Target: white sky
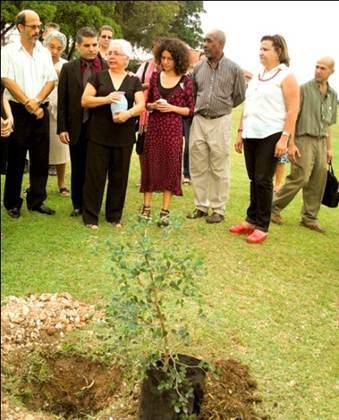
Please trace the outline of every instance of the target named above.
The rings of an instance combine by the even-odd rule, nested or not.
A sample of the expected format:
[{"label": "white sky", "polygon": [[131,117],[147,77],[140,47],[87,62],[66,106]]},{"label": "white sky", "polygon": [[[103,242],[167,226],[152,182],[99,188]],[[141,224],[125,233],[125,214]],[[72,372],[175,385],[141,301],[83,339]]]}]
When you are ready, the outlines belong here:
[{"label": "white sky", "polygon": [[339,95],[339,1],[274,1],[270,2],[262,1],[204,1],[204,7],[206,13],[201,14],[202,26],[204,34],[212,29],[222,29],[226,34],[225,55],[250,72],[255,73],[259,70],[260,66],[258,57],[260,40],[263,35],[282,34],[286,40],[291,60],[290,65],[300,84],[313,78],[315,62],[319,58],[326,55],[332,56],[336,62],[336,72],[330,77],[329,82]]}]

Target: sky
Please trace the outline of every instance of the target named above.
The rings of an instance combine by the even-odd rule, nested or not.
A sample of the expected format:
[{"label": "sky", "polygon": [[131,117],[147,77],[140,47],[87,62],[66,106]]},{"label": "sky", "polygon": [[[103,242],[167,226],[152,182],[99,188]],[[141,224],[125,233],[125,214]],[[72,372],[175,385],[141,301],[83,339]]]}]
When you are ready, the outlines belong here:
[{"label": "sky", "polygon": [[283,35],[287,43],[291,60],[290,67],[296,76],[299,83],[303,83],[313,78],[316,59],[329,55],[336,60],[336,72],[330,77],[329,82],[339,95],[339,1],[276,1],[272,2],[260,1],[204,1],[204,8],[206,13],[201,14],[202,28],[204,34],[212,29],[222,29],[226,35],[225,55],[240,65],[244,69],[256,74],[260,70],[259,55],[259,48],[261,36],[277,34]]}]

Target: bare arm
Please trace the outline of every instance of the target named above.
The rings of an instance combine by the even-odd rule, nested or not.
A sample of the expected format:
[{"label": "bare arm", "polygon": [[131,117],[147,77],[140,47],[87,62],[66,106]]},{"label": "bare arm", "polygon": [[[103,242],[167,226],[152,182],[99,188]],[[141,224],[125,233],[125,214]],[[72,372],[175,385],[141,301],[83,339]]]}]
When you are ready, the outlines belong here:
[{"label": "bare arm", "polygon": [[83,93],[81,100],[81,106],[85,108],[94,108],[105,105],[109,105],[113,103],[119,102],[121,98],[120,94],[116,92],[112,92],[106,96],[96,96],[97,93],[96,88],[92,84],[88,82]]},{"label": "bare arm", "polygon": [[331,127],[328,127],[328,131],[326,141],[327,157],[327,161],[330,162],[333,158],[332,140],[332,132],[330,128]]},{"label": "bare arm", "polygon": [[294,148],[293,155],[290,160],[295,161],[296,157],[299,153],[297,149],[294,144],[294,135],[296,122],[299,110],[300,102],[300,96],[299,87],[294,75],[290,74],[283,80],[282,85],[282,91],[286,108],[286,116],[285,123],[283,129],[283,133],[280,138],[276,145],[275,152],[275,157],[279,157],[287,152],[288,142],[290,141]]}]

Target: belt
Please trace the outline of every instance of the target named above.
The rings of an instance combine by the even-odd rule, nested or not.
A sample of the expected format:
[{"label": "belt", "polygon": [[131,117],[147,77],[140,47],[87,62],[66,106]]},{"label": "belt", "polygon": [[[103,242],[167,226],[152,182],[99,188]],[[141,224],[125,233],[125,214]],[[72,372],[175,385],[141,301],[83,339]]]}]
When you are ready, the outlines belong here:
[{"label": "belt", "polygon": [[[10,105],[15,107],[25,109],[25,106],[23,104],[10,100]],[[40,107],[45,108],[47,108],[49,104],[49,102],[45,102],[41,104],[40,103]]]},{"label": "belt", "polygon": [[203,118],[212,120],[215,119],[223,117],[226,114],[216,116],[212,116],[206,115],[199,113],[198,115],[202,116]]}]

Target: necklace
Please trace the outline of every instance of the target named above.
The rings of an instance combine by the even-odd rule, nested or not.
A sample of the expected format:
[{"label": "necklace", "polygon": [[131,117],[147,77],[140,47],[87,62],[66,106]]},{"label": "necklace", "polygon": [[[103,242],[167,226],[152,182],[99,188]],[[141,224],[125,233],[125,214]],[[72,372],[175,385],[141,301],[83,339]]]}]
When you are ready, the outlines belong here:
[{"label": "necklace", "polygon": [[[279,67],[274,74],[270,77],[265,79],[261,77],[263,76],[260,75],[260,74],[259,72],[258,78],[259,80],[264,82],[267,81],[272,80],[281,70]],[[264,71],[263,75],[264,75],[265,71]]]}]

